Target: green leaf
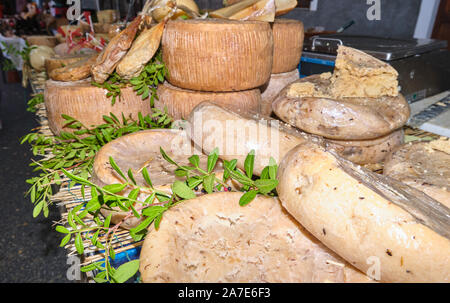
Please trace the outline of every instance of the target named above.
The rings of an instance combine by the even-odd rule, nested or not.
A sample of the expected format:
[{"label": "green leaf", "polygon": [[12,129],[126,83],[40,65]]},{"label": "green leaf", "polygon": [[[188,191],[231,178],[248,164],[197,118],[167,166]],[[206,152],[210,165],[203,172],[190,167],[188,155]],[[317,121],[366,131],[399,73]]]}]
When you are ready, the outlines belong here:
[{"label": "green leaf", "polygon": [[207,169],[208,173],[212,172],[217,162],[218,158],[219,151],[218,148],[216,148],[209,154],[207,162]]},{"label": "green leaf", "polygon": [[118,283],[124,283],[135,275],[139,269],[139,260],[134,260],[123,264],[116,270],[113,276],[114,280]]},{"label": "green leaf", "polygon": [[132,172],[130,168],[127,173],[129,178],[132,182],[135,186],[137,184],[134,177]]},{"label": "green leaf", "polygon": [[247,192],[241,197],[239,202],[240,206],[244,206],[248,204],[255,199],[256,196],[258,192],[256,190],[252,190]]},{"label": "green leaf", "polygon": [[67,245],[71,238],[71,234],[67,234],[61,241],[60,243],[60,247],[63,247]]},{"label": "green leaf", "polygon": [[40,202],[34,207],[33,212],[33,218],[36,218],[41,212],[43,208],[45,201],[42,201]]},{"label": "green leaf", "polygon": [[193,166],[198,168],[199,167],[200,159],[198,155],[194,155],[190,157],[189,156],[189,161]]},{"label": "green leaf", "polygon": [[120,192],[124,190],[127,186],[127,184],[111,184],[103,187],[104,190],[111,193],[115,194]]},{"label": "green leaf", "polygon": [[278,184],[278,180],[268,179],[266,179],[262,180],[260,179],[255,181],[255,184],[261,193],[265,194],[269,193],[273,190],[275,189]]},{"label": "green leaf", "polygon": [[144,167],[142,171],[142,176],[143,174],[144,179],[151,188],[153,188],[153,187],[148,171],[146,167]]},{"label": "green leaf", "polygon": [[184,199],[191,199],[196,197],[195,193],[183,182],[176,180],[172,185],[172,191],[178,196]]},{"label": "green leaf", "polygon": [[60,233],[68,234],[71,232],[68,229],[63,226],[59,225],[57,226],[56,226],[55,230]]},{"label": "green leaf", "polygon": [[75,246],[78,253],[78,254],[82,255],[84,251],[84,248],[82,240],[81,233],[77,233],[75,237]]},{"label": "green leaf", "polygon": [[253,174],[254,165],[255,155],[255,150],[251,150],[249,154],[247,156],[244,162],[244,167],[246,174],[249,178],[252,178]]},{"label": "green leaf", "polygon": [[109,160],[109,161],[114,170],[125,180],[127,180],[127,179],[121,170],[117,165],[112,157],[110,155]]},{"label": "green leaf", "polygon": [[215,174],[212,174],[205,177],[203,182],[203,186],[207,193],[210,194],[213,192],[213,189],[215,181]]},{"label": "green leaf", "polygon": [[105,220],[103,225],[105,228],[109,228],[112,216],[112,212],[111,214],[109,214]]}]

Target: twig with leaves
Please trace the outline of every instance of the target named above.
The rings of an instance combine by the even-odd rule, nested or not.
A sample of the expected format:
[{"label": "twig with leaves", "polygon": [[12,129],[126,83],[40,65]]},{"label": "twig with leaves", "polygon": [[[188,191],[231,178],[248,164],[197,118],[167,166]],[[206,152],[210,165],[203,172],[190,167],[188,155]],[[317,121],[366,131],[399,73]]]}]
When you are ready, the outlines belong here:
[{"label": "twig with leaves", "polygon": [[[200,167],[200,160],[198,155],[194,155],[189,158],[190,165],[180,165],[171,158],[161,147],[160,150],[162,156],[166,161],[176,166],[173,173],[179,177],[184,177],[185,181],[177,180],[171,185],[171,193],[164,192],[153,186],[148,170],[144,167],[141,172],[146,183],[143,187],[138,185],[131,170],[128,170],[126,174],[118,167],[113,158],[110,157],[110,164],[120,177],[122,182],[101,187],[82,177],[77,176],[65,170],[64,174],[74,182],[80,183],[82,187],[89,187],[91,191],[91,199],[87,202],[76,207],[68,213],[68,222],[69,228],[59,226],[55,229],[65,235],[60,245],[65,246],[74,236],[74,243],[78,253],[83,254],[84,250],[83,241],[88,241],[99,249],[104,250],[105,260],[93,263],[81,268],[84,272],[96,269],[100,271],[93,280],[97,282],[123,282],[129,279],[137,272],[139,263],[135,260],[122,265],[116,270],[111,265],[111,259],[115,259],[115,253],[110,242],[125,219],[111,227],[112,212],[104,220],[99,211],[103,208],[113,212],[117,211],[126,212],[125,218],[134,217],[140,219],[140,224],[128,232],[135,241],[140,241],[145,237],[148,228],[152,223],[157,230],[165,212],[183,201],[196,198],[199,194],[233,190],[226,184],[230,180],[234,180],[242,184],[243,194],[239,202],[243,207],[249,203],[259,194],[273,196],[277,195],[275,189],[278,184],[276,177],[277,167],[275,160],[271,158],[268,166],[264,168],[263,173],[260,177],[253,176],[253,169],[255,158],[254,150],[245,159],[245,172],[236,168],[237,160],[227,161],[223,163],[225,169],[222,179],[217,178],[215,172],[219,156],[219,149],[214,149],[208,156],[206,167]],[[90,225],[83,221],[89,214],[95,224]],[[138,198],[143,191],[146,195],[146,199],[142,202]],[[119,194],[127,187],[130,191],[128,195]],[[104,235],[105,245],[99,241],[99,235]],[[199,191],[199,187],[203,187],[203,191]]]}]

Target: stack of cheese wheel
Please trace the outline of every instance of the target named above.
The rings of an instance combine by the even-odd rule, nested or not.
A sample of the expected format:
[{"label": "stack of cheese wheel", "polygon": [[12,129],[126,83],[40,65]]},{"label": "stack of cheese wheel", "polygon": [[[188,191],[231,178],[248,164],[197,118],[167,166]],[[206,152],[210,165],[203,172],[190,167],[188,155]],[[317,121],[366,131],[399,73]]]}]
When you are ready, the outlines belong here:
[{"label": "stack of cheese wheel", "polygon": [[334,149],[345,158],[357,164],[373,164],[383,162],[389,152],[404,142],[404,136],[402,128],[408,120],[410,113],[409,105],[403,96],[398,93],[397,72],[389,65],[363,52],[344,46],[339,46],[334,73],[327,73],[311,76],[295,81],[284,88],[275,99],[272,105],[274,112],[281,120],[306,132],[326,138],[328,145]]},{"label": "stack of cheese wheel", "polygon": [[274,40],[274,47],[272,73],[269,82],[260,88],[262,94],[261,113],[264,115],[270,116],[272,112],[272,102],[279,92],[287,85],[299,79],[298,65],[299,65],[303,47],[304,37],[304,27],[301,21],[289,19],[277,19],[272,23],[272,28]]},{"label": "stack of cheese wheel", "polygon": [[268,81],[272,70],[273,46],[273,36],[269,23],[258,21],[240,21],[217,19],[172,20],[167,23],[162,39],[163,60],[168,70],[167,82],[158,87],[158,99],[155,103],[156,107],[162,109],[166,108],[169,114],[176,119],[187,118],[194,107],[201,102],[210,100],[246,112],[259,112],[261,97],[259,87]]}]

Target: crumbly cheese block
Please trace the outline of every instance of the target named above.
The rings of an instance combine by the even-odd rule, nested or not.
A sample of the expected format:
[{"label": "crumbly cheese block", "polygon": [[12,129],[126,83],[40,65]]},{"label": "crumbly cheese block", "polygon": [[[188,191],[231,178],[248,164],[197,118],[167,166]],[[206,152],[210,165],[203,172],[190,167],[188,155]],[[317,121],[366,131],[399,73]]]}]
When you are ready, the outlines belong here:
[{"label": "crumbly cheese block", "polygon": [[398,96],[398,72],[388,64],[369,55],[361,51],[340,45],[338,49],[333,76],[331,80],[332,85],[331,91],[334,97],[368,97],[375,98],[383,96],[389,96],[394,97]]},{"label": "crumbly cheese block", "polygon": [[39,72],[44,70],[45,68],[45,63],[46,59],[54,57],[56,55],[53,49],[47,46],[40,45],[30,51],[30,64],[32,68]]},{"label": "crumbly cheese block", "polygon": [[428,142],[408,143],[398,148],[387,157],[384,168],[384,174],[400,181],[423,192],[450,208],[450,140],[447,138]]},{"label": "crumbly cheese block", "polygon": [[274,41],[274,46],[273,61],[272,74],[283,73],[289,72],[297,68],[300,62],[300,59],[302,54],[304,38],[304,26],[301,21],[289,19],[276,19],[272,25]]},{"label": "crumbly cheese block", "polygon": [[34,45],[37,46],[42,45],[47,46],[52,48],[56,46],[58,43],[58,41],[56,37],[54,36],[36,35],[32,35],[34,36],[28,36],[25,38],[28,44],[32,46]]},{"label": "crumbly cheese block", "polygon": [[192,90],[222,92],[227,91],[238,91],[256,88],[266,83],[269,79],[272,67],[273,38],[269,23],[258,21],[240,21],[211,19],[197,20],[170,20],[166,25],[162,40],[163,60],[168,70],[168,81],[173,85],[178,87]]},{"label": "crumbly cheese block", "polygon": [[405,125],[410,115],[410,108],[404,97],[400,93],[397,97],[385,96],[374,98],[364,97],[340,98],[334,97],[330,91],[331,87],[330,73],[320,75],[313,75],[294,82],[281,91],[274,101],[272,106],[275,114],[282,120],[307,132],[331,139],[342,140],[361,140],[374,139],[389,134]]},{"label": "crumbly cheese block", "polygon": [[50,79],[57,81],[61,81],[68,82],[81,80],[89,78],[91,75],[91,69],[92,65],[97,61],[98,53],[89,57],[86,57],[73,63],[67,65],[50,71],[49,75]]},{"label": "crumbly cheese block", "polygon": [[399,129],[385,136],[370,140],[349,141],[343,140],[325,140],[329,148],[333,148],[339,155],[352,162],[361,165],[370,164],[374,164],[383,162],[390,152],[402,145],[404,142],[404,133],[403,129]]},{"label": "crumbly cheese block", "polygon": [[209,13],[210,16],[214,18],[223,18],[233,20],[254,20],[272,22],[274,21],[276,9],[275,8],[275,0],[244,0],[230,6],[224,7]]},{"label": "crumbly cheese block", "polygon": [[[171,194],[171,185],[175,180],[180,180],[184,181],[184,178],[177,177],[174,172],[178,166],[171,164],[164,159],[160,152],[160,147],[177,163],[181,165],[190,165],[188,158],[195,154],[199,155],[200,162],[199,166],[204,169],[207,167],[207,157],[194,147],[184,132],[179,130],[158,129],[141,131],[124,136],[112,141],[102,147],[97,153],[95,157],[91,182],[101,187],[112,184],[118,184],[124,181],[111,166],[109,159],[111,156],[123,172],[127,172],[130,168],[138,186],[148,186],[142,175],[142,170],[146,168],[153,185],[157,190]],[[106,217],[112,213],[111,222],[114,224],[122,223],[121,228],[130,229],[138,226],[142,219],[134,216],[125,219],[127,213],[114,206],[114,212],[106,207],[101,209],[101,213]],[[219,161],[215,169],[217,179],[223,179],[223,166]],[[143,202],[147,199],[150,194],[149,192],[141,191],[136,200]],[[123,191],[117,194],[124,195],[128,195],[133,188],[127,186]],[[234,189],[239,188],[238,184],[234,181],[228,181],[228,185]],[[197,192],[201,192],[201,185]]]},{"label": "crumbly cheese block", "polygon": [[50,72],[56,69],[65,67],[72,64],[82,60],[88,57],[92,56],[93,55],[88,55],[78,54],[80,55],[76,55],[56,56],[51,58],[47,58],[45,61],[45,66],[47,74],[50,74]]},{"label": "crumbly cheese block", "polygon": [[277,190],[283,206],[304,227],[328,247],[364,273],[383,282],[450,282],[450,210],[421,192],[393,179],[373,173],[339,157],[316,144],[306,143],[298,146],[292,150],[283,158],[278,171],[279,184]]},{"label": "crumbly cheese block", "polygon": [[286,73],[272,74],[269,80],[270,81],[260,88],[261,92],[261,114],[265,115],[270,116],[272,112],[272,103],[274,99],[283,88],[289,84],[299,79],[299,73],[298,69],[294,69],[294,70]]},{"label": "crumbly cheese block", "polygon": [[169,115],[175,119],[187,119],[193,108],[204,101],[213,101],[226,106],[231,106],[241,110],[243,112],[258,112],[261,101],[261,92],[257,89],[234,92],[205,92],[181,89],[166,82],[158,86],[157,92],[158,98],[155,102],[156,107],[162,110],[166,108]]},{"label": "crumbly cheese block", "polygon": [[81,80],[82,81],[66,82],[56,81],[50,80],[46,81],[44,93],[45,104],[50,128],[54,134],[58,134],[63,130],[70,133],[71,129],[63,128],[65,120],[60,116],[63,114],[73,117],[88,127],[96,125],[104,124],[103,115],[108,115],[112,113],[118,117],[121,117],[123,112],[125,117],[138,118],[138,111],[144,116],[151,113],[150,105],[147,100],[143,101],[141,97],[136,95],[131,87],[121,88],[122,96],[116,100],[115,105],[111,105],[111,99],[106,97],[107,90],[91,85],[91,79]]},{"label": "crumbly cheese block", "polygon": [[140,257],[140,272],[144,283],[159,282],[184,282],[236,282],[240,283],[255,282],[370,282],[370,279],[337,256],[313,237],[289,215],[282,208],[278,199],[260,196],[245,207],[239,206],[239,200],[243,193],[232,192],[208,194],[182,203],[166,212],[158,230],[151,226],[143,244]]}]

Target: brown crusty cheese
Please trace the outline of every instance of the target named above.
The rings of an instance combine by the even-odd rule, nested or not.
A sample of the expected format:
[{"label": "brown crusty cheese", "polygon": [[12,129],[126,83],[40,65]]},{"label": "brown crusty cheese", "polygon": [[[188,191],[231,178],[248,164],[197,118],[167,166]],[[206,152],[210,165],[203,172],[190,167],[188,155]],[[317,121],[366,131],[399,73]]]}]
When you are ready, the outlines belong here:
[{"label": "brown crusty cheese", "polygon": [[270,81],[260,88],[261,92],[261,114],[265,115],[270,116],[272,112],[272,103],[274,99],[283,88],[289,84],[299,79],[299,72],[297,68],[292,71],[285,73],[276,74],[272,74],[269,80]]},{"label": "brown crusty cheese", "polygon": [[65,67],[69,65],[73,64],[86,58],[92,56],[91,54],[86,55],[82,54],[77,54],[79,55],[74,55],[56,56],[51,58],[47,58],[45,62],[45,65],[47,74],[50,74],[50,72],[56,69]]},{"label": "brown crusty cheese", "polygon": [[50,79],[57,81],[61,81],[68,82],[81,80],[89,78],[91,75],[91,69],[92,65],[97,61],[98,54],[94,54],[94,55],[86,57],[82,59],[67,65],[66,66],[51,70],[49,74]]},{"label": "brown crusty cheese", "polygon": [[429,142],[421,142],[409,143],[397,148],[387,157],[384,167],[384,174],[400,181],[410,186],[418,189],[450,208],[450,141],[447,137]]},{"label": "brown crusty cheese", "polygon": [[274,41],[274,46],[273,61],[272,74],[285,73],[297,69],[300,62],[300,59],[302,54],[304,38],[304,26],[301,21],[290,19],[276,19],[272,25]]},{"label": "brown crusty cheese", "polygon": [[368,140],[351,141],[343,140],[325,140],[325,142],[329,147],[334,149],[340,156],[357,164],[363,165],[368,164],[374,164],[383,162],[390,152],[402,145],[404,142],[404,133],[403,129],[399,129],[385,136],[379,138]]},{"label": "brown crusty cheese", "polygon": [[55,36],[37,35],[31,35],[33,36],[28,36],[25,38],[28,44],[32,46],[34,45],[37,46],[42,45],[47,46],[52,48],[56,46],[58,43],[58,41],[56,37]]},{"label": "brown crusty cheese", "polygon": [[387,96],[394,97],[398,96],[398,72],[388,64],[369,55],[359,50],[341,45],[338,48],[333,76],[331,80],[332,84],[331,93],[336,97],[366,97],[375,98],[383,96]]},{"label": "brown crusty cheese", "polygon": [[308,76],[292,83],[280,92],[272,104],[274,112],[280,119],[307,132],[331,139],[342,140],[361,140],[374,139],[389,134],[405,125],[410,115],[410,108],[404,97],[400,93],[397,97],[385,96],[374,98],[363,97],[359,98],[337,98],[330,93],[331,83],[331,74],[326,74]]},{"label": "brown crusty cheese", "polygon": [[256,88],[266,83],[269,79],[272,67],[273,39],[272,32],[268,23],[260,21],[240,21],[216,19],[196,19],[194,20],[171,20],[167,23],[162,39],[163,60],[168,70],[168,81],[173,85],[178,87],[192,90],[222,92],[227,91],[238,91]]},{"label": "brown crusty cheese", "polygon": [[158,230],[151,226],[143,244],[140,257],[140,271],[143,282],[185,282],[241,282],[371,282],[369,278],[341,259],[313,237],[288,214],[284,210],[276,198],[257,196],[253,202],[244,207],[239,206],[239,200],[243,193],[232,192],[210,194],[183,202],[166,212]]},{"label": "brown crusty cheese", "polygon": [[236,108],[242,110],[242,112],[258,112],[261,101],[261,92],[257,89],[234,92],[205,92],[182,89],[165,82],[165,83],[159,85],[157,91],[158,99],[154,101],[156,107],[162,110],[166,108],[169,115],[175,119],[186,119],[189,115],[194,107],[204,101],[213,101],[226,106],[228,105]]},{"label": "brown crusty cheese", "polygon": [[141,97],[136,95],[131,87],[121,88],[121,97],[117,99],[114,105],[111,105],[111,99],[106,96],[108,90],[91,85],[90,79],[80,81],[66,82],[48,80],[45,84],[44,96],[48,119],[50,128],[54,134],[58,134],[62,131],[70,132],[71,130],[67,128],[63,128],[65,120],[60,116],[63,114],[70,116],[78,120],[87,127],[104,124],[103,115],[115,114],[117,117],[121,117],[123,112],[125,117],[137,119],[140,111],[144,117],[152,112],[148,100],[143,101]]},{"label": "brown crusty cheese", "polygon": [[278,170],[279,183],[277,190],[279,197],[287,211],[303,226],[323,243],[361,271],[383,282],[450,282],[450,210],[421,192],[391,178],[371,172],[349,162],[313,143],[304,143],[291,150],[283,159]]}]

